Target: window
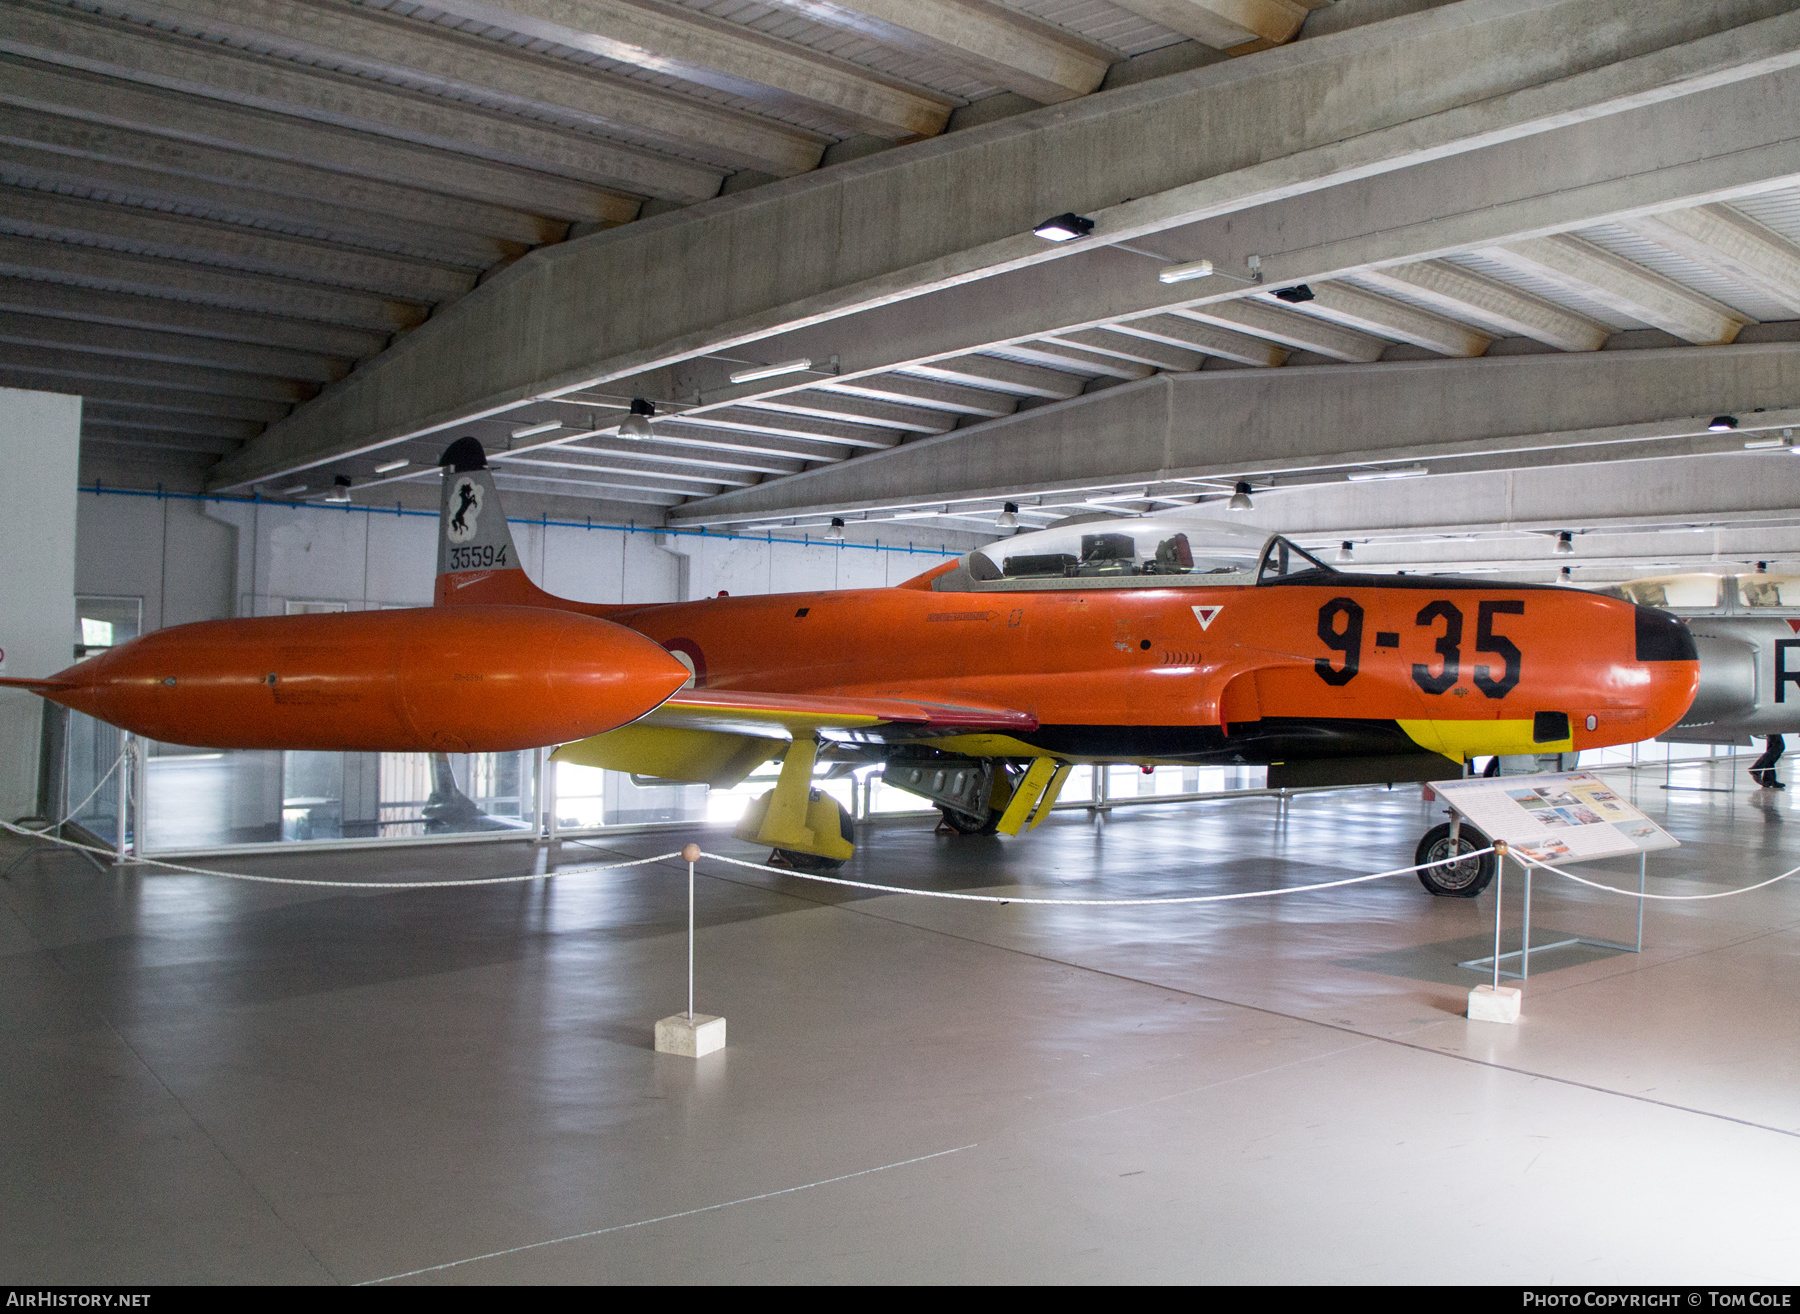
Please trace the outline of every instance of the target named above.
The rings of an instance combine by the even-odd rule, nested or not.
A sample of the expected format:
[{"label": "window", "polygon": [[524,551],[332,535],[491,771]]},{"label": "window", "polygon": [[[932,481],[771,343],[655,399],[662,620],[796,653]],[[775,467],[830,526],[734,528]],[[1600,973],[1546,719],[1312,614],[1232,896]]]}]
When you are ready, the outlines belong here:
[{"label": "window", "polygon": [[78,595],[76,599],[76,631],[74,637],[74,656],[78,659],[89,656],[137,637],[141,633],[142,599],[137,597]]}]

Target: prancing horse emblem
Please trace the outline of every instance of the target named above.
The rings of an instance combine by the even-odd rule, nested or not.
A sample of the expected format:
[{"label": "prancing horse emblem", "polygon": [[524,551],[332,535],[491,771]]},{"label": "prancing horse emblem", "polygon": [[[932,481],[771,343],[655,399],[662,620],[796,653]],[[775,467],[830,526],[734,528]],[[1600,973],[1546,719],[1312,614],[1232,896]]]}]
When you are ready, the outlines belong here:
[{"label": "prancing horse emblem", "polygon": [[475,535],[482,501],[482,488],[472,480],[462,480],[455,489],[460,500],[458,508],[448,522],[447,537],[453,542],[459,543],[466,542]]}]

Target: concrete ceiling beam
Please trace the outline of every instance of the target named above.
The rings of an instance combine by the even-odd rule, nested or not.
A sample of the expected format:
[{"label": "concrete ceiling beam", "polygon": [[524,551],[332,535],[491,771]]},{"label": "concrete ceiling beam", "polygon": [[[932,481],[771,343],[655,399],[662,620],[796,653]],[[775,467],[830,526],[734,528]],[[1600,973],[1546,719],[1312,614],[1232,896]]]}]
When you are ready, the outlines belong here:
[{"label": "concrete ceiling beam", "polygon": [[1626,226],[1636,233],[1712,271],[1756,289],[1796,311],[1800,311],[1800,246],[1726,205],[1711,205],[1647,215],[1627,222]]},{"label": "concrete ceiling beam", "polygon": [[1078,373],[1091,377],[1107,377],[1123,380],[1134,380],[1147,377],[1155,372],[1154,367],[1136,360],[1128,360],[1116,355],[1048,340],[1007,343],[1002,349],[1010,355],[1025,361]]},{"label": "concrete ceiling beam", "polygon": [[1475,357],[1485,354],[1493,338],[1451,319],[1342,283],[1322,282],[1311,287],[1313,298],[1295,305],[1295,310],[1365,333],[1409,343],[1450,357]]},{"label": "concrete ceiling beam", "polygon": [[901,435],[894,430],[853,423],[835,423],[803,413],[790,413],[741,407],[729,407],[694,415],[685,421],[680,417],[672,417],[672,423],[736,432],[745,432],[784,438],[819,441],[873,451],[898,446]]},{"label": "concrete ceiling beam", "polygon": [[609,440],[601,435],[589,439],[561,444],[532,454],[552,455],[557,452],[585,453],[600,458],[634,458],[660,465],[688,466],[702,469],[770,475],[797,473],[806,466],[806,459],[798,456],[785,460],[717,450],[698,454],[694,448],[673,442],[641,442],[630,440]]},{"label": "concrete ceiling beam", "polygon": [[[0,275],[0,311],[158,331],[247,346],[270,343],[270,349],[328,361],[334,372],[317,381],[340,378],[350,361],[377,354],[389,339],[386,333],[279,316],[217,309],[192,303]],[[258,363],[250,372],[291,373],[286,369],[265,369]],[[309,372],[294,377],[314,378]]]},{"label": "concrete ceiling beam", "polygon": [[88,421],[118,429],[181,433],[242,442],[252,437],[264,427],[260,422],[168,410],[158,410],[130,404],[121,404],[99,399],[84,399],[83,411],[84,427]]},{"label": "concrete ceiling beam", "polygon": [[[1186,226],[1179,243],[1231,270],[1260,250],[1271,284],[1435,257],[1479,238],[1508,240],[1543,223],[1664,204],[1710,187],[1764,180],[1800,153],[1794,130],[1800,11],[1769,18],[1745,0],[1704,9],[1664,0],[1631,4],[1630,43],[1616,43],[1617,0],[1556,0],[1527,12],[1500,0],[1469,0],[1399,21],[1379,23],[986,125],[529,255],[348,382],[316,399],[215,472],[222,489],[562,392],[620,381],[697,356],[754,345],[767,359],[840,357],[840,377],[875,373],[1220,297],[1213,289],[1159,286],[1143,260],[1104,245]],[[1029,232],[1042,217],[1067,208],[1095,216],[1099,240],[1055,249]],[[1469,61],[1466,42],[1473,28],[1507,59]],[[1147,138],[1185,143],[1179,152],[1126,148]],[[1330,113],[1307,110],[1329,88]],[[744,260],[745,251],[782,253],[782,259]],[[920,223],[935,214],[957,214],[955,224]],[[469,368],[442,370],[447,355]]]},{"label": "concrete ceiling beam", "polygon": [[1279,45],[1291,40],[1298,32],[1310,9],[1321,7],[1320,3],[1303,4],[1295,0],[1113,0],[1117,5],[1216,49],[1227,50],[1253,41]]},{"label": "concrete ceiling beam", "polygon": [[0,29],[0,51],[43,62],[392,137],[632,193],[691,202],[716,196],[724,177],[722,171],[690,161],[661,157],[588,133],[552,127],[355,77],[234,51],[218,44],[156,34],[146,27],[64,11],[51,13],[9,4],[6,25]]},{"label": "concrete ceiling beam", "polygon": [[4,340],[9,322],[32,317],[0,314],[0,368],[26,370],[70,380],[64,391],[81,391],[84,381],[143,384],[161,388],[296,404],[312,397],[318,388],[298,380],[101,354],[85,350],[71,351]]},{"label": "concrete ceiling beam", "polygon": [[1448,316],[1474,319],[1500,336],[1524,336],[1567,351],[1599,351],[1613,331],[1606,326],[1555,304],[1446,261],[1436,260],[1367,270],[1357,275],[1364,282],[1429,303]]},{"label": "concrete ceiling beam", "polygon": [[1115,333],[1129,334],[1180,347],[1187,347],[1204,354],[1246,365],[1261,367],[1278,367],[1284,363],[1288,354],[1286,349],[1265,339],[1220,328],[1216,326],[1174,314],[1160,314],[1147,317],[1121,321],[1108,326]]},{"label": "concrete ceiling beam", "polygon": [[[486,214],[526,211],[563,222],[625,223],[637,217],[642,204],[638,198],[545,173],[276,112],[65,69],[0,59],[0,104],[37,110],[279,161],[293,162],[383,185],[416,188],[483,204]],[[459,213],[456,199],[445,202],[443,223]],[[352,195],[369,195],[372,189],[360,183]]]},{"label": "concrete ceiling beam", "polygon": [[[0,356],[12,356],[14,348],[48,348],[72,370],[123,368],[131,364],[200,368],[209,373],[241,373],[250,378],[269,377],[301,387],[335,381],[349,372],[348,359],[131,327],[0,310],[0,343],[8,344]],[[0,279],[0,285],[23,280]],[[96,363],[90,366],[85,358],[92,356]]]},{"label": "concrete ceiling beam", "polygon": [[1517,242],[1485,250],[1481,254],[1515,271],[1545,277],[1572,288],[1628,318],[1656,327],[1684,340],[1699,344],[1730,344],[1750,320],[1730,308],[1577,237],[1563,234]]},{"label": "concrete ceiling beam", "polygon": [[801,13],[815,21],[865,35],[871,40],[951,61],[995,85],[1044,104],[1065,101],[1098,90],[1110,65],[1122,56],[1063,30],[986,0],[772,0],[781,7]]},{"label": "concrete ceiling beam", "polygon": [[684,473],[672,470],[657,462],[624,460],[601,457],[582,459],[579,449],[561,447],[529,455],[495,454],[494,460],[501,468],[521,473],[539,474],[550,471],[574,471],[590,474],[643,476],[665,491],[686,491],[689,496],[703,496],[699,490],[715,491],[726,488],[751,486],[757,482],[756,476],[720,469],[704,474]]},{"label": "concrete ceiling beam", "polygon": [[1084,379],[1061,371],[989,356],[964,356],[945,360],[939,360],[908,366],[907,373],[925,378],[944,380],[951,383],[1013,394],[1057,400],[1079,395],[1084,387]]},{"label": "concrete ceiling beam", "polygon": [[[1647,441],[1703,440],[1710,450],[1744,452],[1742,434],[1709,435],[1707,421],[1720,412],[1737,415],[1746,429],[1800,422],[1800,342],[1529,355],[1167,375],[1035,409],[827,468],[811,471],[681,508],[677,520],[713,524],[746,517],[943,500],[943,489],[957,489],[959,497],[1002,497],[1061,488],[1143,487],[1163,481],[1305,476],[1334,477],[1364,467],[1486,461],[1505,469],[1542,455],[1559,460],[1606,460],[1608,451]],[[1643,505],[1655,504],[1654,488],[1643,488]]]},{"label": "concrete ceiling beam", "polygon": [[1346,362],[1370,362],[1378,360],[1390,342],[1363,332],[1251,298],[1194,307],[1177,307],[1171,314],[1263,338],[1291,349],[1302,350]]},{"label": "concrete ceiling beam", "polygon": [[132,0],[133,18],[175,22],[209,36],[253,41],[279,55],[328,55],[336,68],[465,100],[475,90],[488,102],[540,118],[546,109],[659,150],[787,177],[816,167],[827,141],[818,135],[566,61],[520,52],[507,45],[341,3],[294,4],[287,0]]},{"label": "concrete ceiling beam", "polygon": [[749,409],[863,424],[900,432],[927,433],[943,433],[955,427],[955,419],[939,410],[830,393],[814,388],[760,399]]},{"label": "concrete ceiling beam", "polygon": [[379,331],[409,328],[426,320],[427,306],[352,289],[344,289],[69,243],[0,234],[0,274],[130,292],[138,295],[204,302],[226,308],[289,315]]},{"label": "concrete ceiling beam", "polygon": [[760,102],[794,101],[827,113],[850,129],[893,140],[934,135],[944,128],[952,104],[947,99],[837,58],[762,35],[748,28],[680,7],[641,0],[441,0],[433,8],[456,15]]},{"label": "concrete ceiling beam", "polygon": [[742,453],[752,457],[792,458],[801,463],[830,463],[845,460],[852,449],[847,445],[824,439],[812,442],[796,436],[758,438],[751,429],[729,430],[713,426],[685,425],[677,420],[657,422],[656,431],[659,441],[692,449],[731,454]]},{"label": "concrete ceiling beam", "polygon": [[396,239],[394,219],[405,219],[404,240],[472,257],[480,268],[566,236],[568,224],[525,211],[298,163],[14,105],[0,124],[0,141],[19,151],[35,151],[24,159],[30,168],[61,171],[118,187],[221,206],[225,216],[271,214],[353,232],[374,231]]},{"label": "concrete ceiling beam", "polygon": [[474,272],[401,256],[348,249],[325,242],[95,200],[72,198],[20,187],[0,186],[0,231],[53,241],[74,243],[366,291],[428,304],[454,300],[476,285]]},{"label": "concrete ceiling beam", "polygon": [[114,424],[92,422],[84,417],[81,429],[81,442],[121,446],[143,451],[177,451],[218,456],[235,449],[239,444],[237,439],[121,427]]},{"label": "concrete ceiling beam", "polygon": [[[240,186],[0,142],[0,178],[21,187],[76,196],[99,194],[110,200],[243,227],[261,227],[340,246],[390,252],[476,272],[515,259],[529,249],[522,245],[417,222],[397,224],[394,216],[350,210],[329,201],[247,190]],[[320,174],[321,185],[331,176]]]},{"label": "concrete ceiling beam", "polygon": [[899,375],[877,375],[843,382],[827,381],[817,385],[824,391],[910,405],[959,414],[991,418],[1012,413],[1017,404],[1016,398],[987,389],[975,388]]},{"label": "concrete ceiling beam", "polygon": [[1151,367],[1157,370],[1183,372],[1200,368],[1204,361],[1202,354],[1147,337],[1122,333],[1106,328],[1065,331],[1055,335],[1051,342],[1075,347],[1113,359]]},{"label": "concrete ceiling beam", "polygon": [[17,367],[0,356],[0,385],[22,389],[76,394],[93,403],[115,403],[149,412],[168,412],[227,417],[268,423],[286,414],[292,408],[280,402],[165,387],[158,384],[132,383],[90,378],[78,381],[62,374]]}]

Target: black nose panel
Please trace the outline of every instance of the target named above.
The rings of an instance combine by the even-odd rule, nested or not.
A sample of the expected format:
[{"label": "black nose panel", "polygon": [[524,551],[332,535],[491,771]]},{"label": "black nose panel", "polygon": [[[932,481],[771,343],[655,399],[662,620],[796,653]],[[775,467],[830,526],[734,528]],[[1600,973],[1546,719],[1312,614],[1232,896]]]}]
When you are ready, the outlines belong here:
[{"label": "black nose panel", "polygon": [[1698,654],[1693,636],[1685,622],[1667,612],[1645,606],[1636,606],[1636,660],[1640,662],[1698,661]]}]

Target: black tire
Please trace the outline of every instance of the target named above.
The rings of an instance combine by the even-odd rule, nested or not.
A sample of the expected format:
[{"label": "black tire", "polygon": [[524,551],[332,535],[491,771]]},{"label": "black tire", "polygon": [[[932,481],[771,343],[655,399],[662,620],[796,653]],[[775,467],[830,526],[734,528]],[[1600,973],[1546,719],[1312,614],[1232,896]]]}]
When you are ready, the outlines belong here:
[{"label": "black tire", "polygon": [[[779,858],[793,870],[816,873],[828,873],[842,868],[847,860],[830,858],[825,856],[778,848],[773,850],[772,856]],[[838,801],[837,808],[839,817],[840,835],[845,841],[854,845],[855,841],[854,821],[848,810]],[[821,797],[821,792],[815,789],[810,792],[810,797],[815,800]]]},{"label": "black tire", "polygon": [[[1489,885],[1496,871],[1496,855],[1489,853],[1478,858],[1468,859],[1448,865],[1421,870],[1418,874],[1421,884],[1434,896],[1452,898],[1475,898]],[[1443,823],[1426,832],[1416,850],[1414,863],[1423,864],[1452,857],[1449,823]],[[1466,821],[1461,823],[1455,853],[1468,853],[1488,847],[1491,842],[1483,832]]]},{"label": "black tire", "polygon": [[939,804],[939,809],[945,823],[962,835],[990,835],[996,832],[1002,813],[999,809],[990,809],[985,820],[978,821],[970,815]]}]

